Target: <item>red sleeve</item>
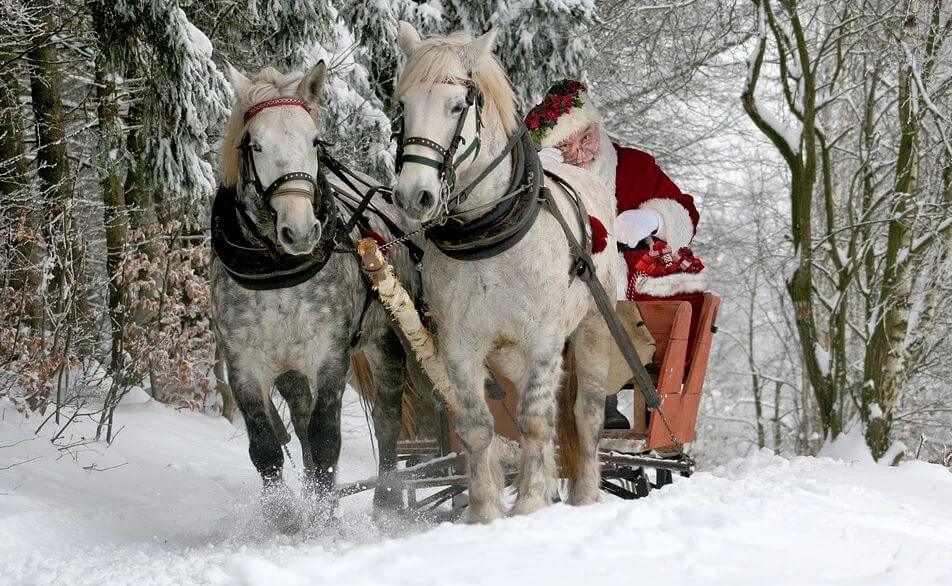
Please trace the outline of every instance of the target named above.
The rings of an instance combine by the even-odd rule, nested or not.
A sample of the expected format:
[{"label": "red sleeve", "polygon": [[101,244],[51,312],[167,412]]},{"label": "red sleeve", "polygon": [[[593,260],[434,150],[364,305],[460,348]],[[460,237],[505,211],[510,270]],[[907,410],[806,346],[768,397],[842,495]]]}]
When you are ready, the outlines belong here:
[{"label": "red sleeve", "polygon": [[699,215],[691,195],[683,193],[677,186],[660,168],[653,157],[647,153],[636,149],[615,144],[618,160],[616,176],[617,213],[637,208],[650,199],[674,199],[686,209],[696,230],[699,219]]}]

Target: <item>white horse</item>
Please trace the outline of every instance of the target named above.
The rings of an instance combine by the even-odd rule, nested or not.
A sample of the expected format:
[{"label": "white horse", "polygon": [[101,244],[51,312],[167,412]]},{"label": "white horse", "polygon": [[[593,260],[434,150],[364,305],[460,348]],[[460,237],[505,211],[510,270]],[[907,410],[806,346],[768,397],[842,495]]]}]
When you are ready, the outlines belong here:
[{"label": "white horse", "polygon": [[[566,415],[575,419],[575,446],[563,439],[562,452],[573,451],[578,463],[572,478],[569,503],[587,504],[598,500],[599,476],[597,445],[603,417],[610,337],[585,283],[569,274],[572,261],[568,239],[555,216],[542,210],[520,241],[492,257],[473,260],[457,260],[428,240],[423,265],[424,294],[436,323],[440,355],[458,392],[459,410],[456,429],[470,460],[470,522],[488,522],[503,515],[501,492],[503,479],[494,438],[494,422],[484,397],[487,366],[513,380],[520,396],[516,420],[522,436],[522,460],[514,514],[527,514],[550,504],[555,486],[553,440],[565,340],[572,336],[578,378],[578,396]],[[402,161],[394,201],[411,219],[427,222],[449,213],[464,223],[479,219],[506,195],[517,165],[507,150],[512,136],[525,130],[516,114],[515,97],[505,73],[491,52],[495,31],[475,39],[464,33],[422,40],[411,25],[401,22],[397,43],[409,59],[398,83],[397,95],[403,106]],[[554,164],[545,166],[569,183],[580,196],[589,214],[600,219],[609,232],[607,250],[614,251],[616,245],[612,233],[615,204],[613,194],[591,173],[573,166]],[[545,183],[577,239],[584,238],[567,192],[547,177]],[[614,252],[593,256],[597,276],[609,291],[615,291]],[[457,189],[450,187],[433,154],[453,159],[455,137],[461,149],[454,162]],[[489,172],[470,189],[465,203],[456,205],[460,186],[467,185],[485,171]],[[453,220],[440,230],[452,230]]]}]

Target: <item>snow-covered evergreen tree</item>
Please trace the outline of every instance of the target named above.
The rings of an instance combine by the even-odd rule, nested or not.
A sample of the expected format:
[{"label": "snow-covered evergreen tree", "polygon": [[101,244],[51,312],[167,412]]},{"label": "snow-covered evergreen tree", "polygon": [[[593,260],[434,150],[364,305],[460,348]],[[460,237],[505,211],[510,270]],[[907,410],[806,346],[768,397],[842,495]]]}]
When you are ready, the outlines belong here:
[{"label": "snow-covered evergreen tree", "polygon": [[429,34],[446,34],[459,30],[468,30],[477,35],[495,27],[498,33],[495,52],[511,78],[523,110],[527,109],[535,98],[540,97],[553,81],[567,77],[584,78],[586,64],[591,55],[591,43],[588,30],[595,20],[594,0],[505,0],[491,1],[435,0],[419,3],[402,0],[390,3],[379,1],[353,3],[342,9],[342,13],[361,46],[359,58],[369,69],[374,90],[382,101],[389,102],[399,63],[395,47],[396,25],[399,20],[409,21],[425,36]]},{"label": "snow-covered evergreen tree", "polygon": [[178,199],[181,207],[166,200],[166,213],[181,212],[194,217],[195,208],[205,203],[216,186],[215,173],[208,158],[211,148],[209,134],[224,118],[228,111],[229,91],[227,82],[212,59],[212,44],[204,33],[191,23],[177,0],[153,0],[146,2],[128,0],[111,3],[109,10],[114,32],[131,54],[130,66],[138,76],[141,117],[143,150],[139,163],[149,174],[154,191],[167,198]]},{"label": "snow-covered evergreen tree", "polygon": [[494,27],[498,33],[494,51],[509,74],[523,111],[531,107],[554,81],[565,78],[585,79],[588,61],[592,56],[592,44],[589,29],[595,22],[595,4],[593,0],[534,0],[482,1],[449,0],[448,14],[452,14],[452,28],[463,28],[479,33]]},{"label": "snow-covered evergreen tree", "polygon": [[331,149],[336,156],[355,168],[382,179],[390,177],[393,171],[393,157],[390,145],[391,125],[371,85],[371,77],[367,69],[357,61],[355,53],[356,42],[343,20],[335,17],[328,40],[313,47],[311,57],[312,62],[322,59],[328,63],[330,72],[325,88],[320,117],[322,138],[333,145]]}]

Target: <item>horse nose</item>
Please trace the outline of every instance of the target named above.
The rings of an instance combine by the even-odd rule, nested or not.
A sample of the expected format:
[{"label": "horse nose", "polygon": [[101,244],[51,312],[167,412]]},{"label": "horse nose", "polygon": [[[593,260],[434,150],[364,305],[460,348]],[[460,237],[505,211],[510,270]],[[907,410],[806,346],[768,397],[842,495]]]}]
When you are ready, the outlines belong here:
[{"label": "horse nose", "polygon": [[309,227],[305,224],[301,225],[297,225],[289,223],[283,224],[278,228],[278,240],[282,247],[288,252],[292,254],[306,254],[311,252],[320,238],[321,232],[321,228],[320,223],[315,220]]},{"label": "horse nose", "polygon": [[409,195],[404,189],[397,188],[395,191],[397,202],[402,207],[418,211],[428,211],[435,201],[435,196],[430,190],[424,189],[419,189]]},{"label": "horse nose", "polygon": [[415,202],[418,208],[418,209],[425,210],[430,208],[435,201],[434,195],[430,190],[422,189],[417,192],[415,199]]}]

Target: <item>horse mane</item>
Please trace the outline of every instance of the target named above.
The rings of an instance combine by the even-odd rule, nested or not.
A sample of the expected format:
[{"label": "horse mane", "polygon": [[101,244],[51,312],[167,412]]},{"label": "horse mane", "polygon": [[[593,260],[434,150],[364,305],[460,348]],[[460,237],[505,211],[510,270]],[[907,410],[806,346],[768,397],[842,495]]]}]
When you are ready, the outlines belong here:
[{"label": "horse mane", "polygon": [[[247,128],[244,118],[245,114],[251,106],[263,101],[280,97],[296,97],[298,84],[303,76],[302,73],[283,74],[271,67],[266,67],[257,74],[250,77],[250,84],[246,91],[236,97],[236,103],[227,122],[220,152],[220,181],[224,187],[233,187],[239,182],[241,155],[239,146]],[[316,125],[318,120],[316,111],[312,108],[310,113]]]},{"label": "horse mane", "polygon": [[[458,32],[445,37],[434,37],[421,42],[413,51],[409,58],[398,83],[396,93],[399,98],[413,87],[423,84],[433,84],[449,79],[464,82],[467,71],[461,60],[461,50],[474,40],[469,32]],[[482,58],[469,74],[476,87],[483,96],[484,110],[495,114],[499,119],[507,135],[511,135],[515,132],[517,124],[515,94],[507,75],[495,56],[490,53]]]}]

